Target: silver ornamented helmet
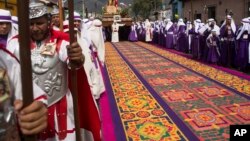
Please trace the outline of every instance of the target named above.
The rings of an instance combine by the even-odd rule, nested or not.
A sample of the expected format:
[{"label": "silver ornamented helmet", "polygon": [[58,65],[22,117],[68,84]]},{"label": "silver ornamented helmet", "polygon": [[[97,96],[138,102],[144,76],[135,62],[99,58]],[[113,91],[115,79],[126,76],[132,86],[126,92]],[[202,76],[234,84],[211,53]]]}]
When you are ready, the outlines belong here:
[{"label": "silver ornamented helmet", "polygon": [[29,16],[30,19],[38,18],[46,14],[48,14],[47,6],[44,4],[40,2],[38,2],[32,1],[31,3],[30,1],[29,8],[29,13],[30,11]]}]

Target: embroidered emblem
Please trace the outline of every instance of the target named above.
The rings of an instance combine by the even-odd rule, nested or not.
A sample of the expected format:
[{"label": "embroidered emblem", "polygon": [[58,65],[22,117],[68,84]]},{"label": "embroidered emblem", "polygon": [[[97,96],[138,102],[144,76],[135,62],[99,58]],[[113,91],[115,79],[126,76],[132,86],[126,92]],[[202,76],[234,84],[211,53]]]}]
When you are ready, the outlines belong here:
[{"label": "embroidered emblem", "polygon": [[46,55],[53,56],[55,53],[56,47],[56,43],[54,42],[49,42],[51,43],[46,43],[45,45],[41,47],[41,53],[42,55]]}]

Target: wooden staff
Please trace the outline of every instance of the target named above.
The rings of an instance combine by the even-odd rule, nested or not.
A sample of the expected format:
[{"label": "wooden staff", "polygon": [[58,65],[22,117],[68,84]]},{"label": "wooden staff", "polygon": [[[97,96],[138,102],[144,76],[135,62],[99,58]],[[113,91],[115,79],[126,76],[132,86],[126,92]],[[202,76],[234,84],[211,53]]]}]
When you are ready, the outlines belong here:
[{"label": "wooden staff", "polygon": [[[17,3],[18,8],[19,30],[19,34],[20,54],[21,74],[22,89],[23,103],[23,107],[25,107],[29,105],[33,102],[33,90],[31,62],[30,43],[30,33],[29,24],[30,26],[29,19],[29,1],[18,0],[18,5]],[[26,141],[36,141],[36,135],[31,135],[33,136],[25,136],[24,139]]]},{"label": "wooden staff", "polygon": [[191,0],[191,17],[192,23],[194,21],[193,8],[193,0]]},{"label": "wooden staff", "polygon": [[[77,73],[75,69],[73,68],[72,67],[71,80],[72,92],[74,111],[75,124],[76,136],[76,141],[81,141],[80,125],[78,112],[78,100],[77,83]],[[72,0],[68,0],[69,17],[69,28],[70,40],[70,44],[74,43],[76,39],[75,37],[74,26],[74,1]]]},{"label": "wooden staff", "polygon": [[60,31],[63,31],[63,25],[64,15],[63,17],[64,13],[64,12],[62,4],[63,4],[62,1],[63,0],[58,0],[59,13],[60,25]]}]

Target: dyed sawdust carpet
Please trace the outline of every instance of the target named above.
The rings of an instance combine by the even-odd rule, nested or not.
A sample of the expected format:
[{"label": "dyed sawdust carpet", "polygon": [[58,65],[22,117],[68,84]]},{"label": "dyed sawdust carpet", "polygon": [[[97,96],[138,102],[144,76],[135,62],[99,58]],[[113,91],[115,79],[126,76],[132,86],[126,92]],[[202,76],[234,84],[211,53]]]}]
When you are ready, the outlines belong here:
[{"label": "dyed sawdust carpet", "polygon": [[120,141],[131,140],[135,141],[174,140],[229,140],[229,125],[236,124],[250,124],[250,103],[249,99],[250,89],[250,85],[249,81],[237,77],[187,59],[144,43],[138,43],[122,42],[111,45],[110,43],[106,43],[106,67],[110,82],[105,84],[108,89],[109,98],[112,109],[112,115],[115,128],[116,139]]}]

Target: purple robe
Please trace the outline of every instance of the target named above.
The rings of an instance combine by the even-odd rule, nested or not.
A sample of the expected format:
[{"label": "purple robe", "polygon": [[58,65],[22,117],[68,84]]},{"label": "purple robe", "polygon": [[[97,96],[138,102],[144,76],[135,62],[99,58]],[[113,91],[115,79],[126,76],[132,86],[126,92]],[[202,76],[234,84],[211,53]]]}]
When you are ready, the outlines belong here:
[{"label": "purple robe", "polygon": [[159,39],[159,30],[157,26],[155,26],[153,32],[153,37],[152,41],[154,44],[158,44],[158,39],[159,41],[158,37]]},{"label": "purple robe", "polygon": [[163,46],[164,47],[165,46],[165,42],[164,31],[164,27],[161,26],[159,34],[158,41],[159,45]]},{"label": "purple robe", "polygon": [[215,37],[211,36],[212,37],[208,37],[207,40],[208,53],[207,58],[207,62],[210,63],[217,63],[219,60],[220,55],[219,48],[220,40],[219,42],[219,37]]},{"label": "purple robe", "polygon": [[186,30],[186,26],[182,25],[179,27],[178,33],[177,46],[177,50],[179,50],[183,52],[188,53],[188,40],[187,36],[185,32]]},{"label": "purple robe", "polygon": [[143,28],[141,32],[141,41],[144,41],[145,43],[146,39],[145,41],[146,37],[146,29]]},{"label": "purple robe", "polygon": [[138,25],[136,25],[136,30],[137,34],[138,38],[137,36],[138,40],[141,40],[140,33],[140,28],[142,28]]},{"label": "purple robe", "polygon": [[209,49],[206,43],[206,39],[207,39],[211,32],[212,31],[208,31],[208,28],[203,34],[203,36],[200,36],[200,52],[201,56],[200,59],[202,59],[205,63],[207,61]]},{"label": "purple robe", "polygon": [[138,41],[138,40],[137,36],[138,38],[137,33],[135,29],[135,25],[133,25],[132,24],[131,29],[129,36],[129,41],[136,42],[134,41]]},{"label": "purple robe", "polygon": [[173,49],[174,47],[174,30],[175,30],[173,25],[165,32],[166,36],[166,48]]},{"label": "purple robe", "polygon": [[137,30],[138,40],[141,41],[145,41],[145,30],[143,28],[143,24],[140,23],[140,25],[138,25]]},{"label": "purple robe", "polygon": [[220,31],[220,35],[222,43],[221,44],[220,52],[221,52],[220,62],[223,66],[232,67],[233,65],[233,64],[235,57],[235,35],[232,29],[232,27],[230,30],[226,30],[226,26],[223,26]]},{"label": "purple robe", "polygon": [[199,33],[195,32],[195,30],[193,27],[189,32],[190,35],[191,33],[191,51],[192,57],[196,59],[200,59],[201,55],[200,41],[200,37]]},{"label": "purple robe", "polygon": [[249,36],[250,36],[247,32],[246,30],[241,36],[239,40],[237,40],[236,47],[236,54],[235,63],[237,67],[241,70],[245,71],[247,66],[248,66],[249,62],[248,64],[249,58],[249,38],[250,40]]},{"label": "purple robe", "polygon": [[1,46],[6,47],[8,35],[0,35],[0,45],[3,45]]},{"label": "purple robe", "polygon": [[178,50],[177,47],[177,40],[178,32],[177,23],[174,23],[173,25],[174,29],[173,27],[174,31],[174,39],[173,41],[174,47],[177,51]]}]

